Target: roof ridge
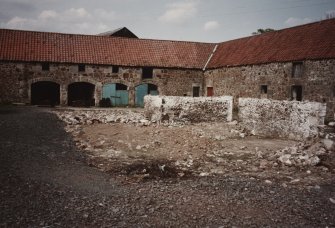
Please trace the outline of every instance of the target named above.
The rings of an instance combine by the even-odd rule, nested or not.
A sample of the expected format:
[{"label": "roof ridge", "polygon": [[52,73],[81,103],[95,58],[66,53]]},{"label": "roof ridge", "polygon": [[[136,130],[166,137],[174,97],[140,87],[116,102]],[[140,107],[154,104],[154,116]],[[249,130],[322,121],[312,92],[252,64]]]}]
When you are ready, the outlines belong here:
[{"label": "roof ridge", "polygon": [[[290,27],[277,30],[256,35],[251,35],[244,37],[229,40],[220,42],[210,42],[192,41],[186,40],[188,41],[176,40],[163,39],[145,38],[140,38],[135,40],[139,40],[158,41],[179,42],[188,43],[205,44],[209,44],[213,45],[220,44],[232,41],[234,41],[251,38],[252,37],[264,36],[277,32],[281,32],[285,30],[295,29],[301,27],[310,26],[314,24],[320,23],[324,23],[328,21],[335,20],[335,18],[330,18],[332,19],[326,19],[305,24]],[[103,37],[117,39],[132,39],[134,38],[120,37],[116,37],[102,36],[95,34],[86,34],[58,32],[38,31],[30,30],[12,29],[4,28],[0,28],[0,30],[16,31],[21,32],[41,33],[44,34],[48,33],[49,34],[69,35],[80,36],[99,37]],[[125,27],[121,27],[118,29],[127,28]]]},{"label": "roof ridge", "polygon": [[207,42],[195,41],[187,41],[162,39],[144,38],[132,39],[134,38],[123,37],[103,36],[95,34],[78,34],[70,33],[56,32],[38,31],[30,30],[10,29],[4,28],[0,28],[0,31],[3,30],[11,31],[16,32],[38,33],[43,34],[49,34],[73,36],[92,37],[98,37],[108,39],[116,39],[133,40],[131,41],[138,40],[156,41],[165,42],[170,42],[185,43],[204,44],[215,45],[216,43]]}]

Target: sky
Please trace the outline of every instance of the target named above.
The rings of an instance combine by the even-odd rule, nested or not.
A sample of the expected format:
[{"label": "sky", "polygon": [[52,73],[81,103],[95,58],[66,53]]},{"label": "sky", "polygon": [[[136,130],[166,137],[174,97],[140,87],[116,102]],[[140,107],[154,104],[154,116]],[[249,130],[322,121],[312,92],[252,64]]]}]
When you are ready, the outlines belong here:
[{"label": "sky", "polygon": [[0,0],[0,28],[82,34],[88,34],[92,35],[116,29],[125,26],[140,38],[170,40],[177,40],[215,43],[249,36],[260,28],[272,28],[276,30],[322,20],[328,15],[335,15],[335,0]]}]

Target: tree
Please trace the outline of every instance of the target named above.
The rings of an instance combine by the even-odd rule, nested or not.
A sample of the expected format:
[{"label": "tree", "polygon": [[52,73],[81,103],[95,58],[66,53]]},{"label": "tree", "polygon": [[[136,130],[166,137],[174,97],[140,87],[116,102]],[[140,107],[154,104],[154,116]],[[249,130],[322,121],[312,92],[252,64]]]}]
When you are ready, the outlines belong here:
[{"label": "tree", "polygon": [[335,11],[330,11],[326,13],[325,18],[326,19],[331,19],[335,18]]},{"label": "tree", "polygon": [[275,31],[275,29],[269,28],[263,29],[261,28],[259,29],[255,32],[252,33],[252,35],[257,35],[269,32]]}]

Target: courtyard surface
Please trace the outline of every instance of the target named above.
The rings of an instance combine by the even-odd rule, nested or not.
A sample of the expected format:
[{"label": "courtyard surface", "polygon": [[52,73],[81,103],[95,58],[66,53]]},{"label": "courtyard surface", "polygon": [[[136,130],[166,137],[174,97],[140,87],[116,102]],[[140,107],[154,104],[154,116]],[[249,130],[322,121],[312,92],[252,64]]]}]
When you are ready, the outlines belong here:
[{"label": "courtyard surface", "polygon": [[[98,120],[85,124],[66,124],[58,118],[55,112],[62,116],[63,110],[31,107],[0,107],[0,227],[175,227],[258,227],[262,226],[283,227],[335,227],[335,182],[333,160],[322,161],[318,166],[287,166],[278,162],[278,151],[284,148],[295,146],[298,142],[280,139],[262,138],[246,135],[237,123],[210,123],[167,126],[138,121],[132,124],[127,121],[117,121],[106,124]],[[142,111],[134,110],[137,116]]]}]

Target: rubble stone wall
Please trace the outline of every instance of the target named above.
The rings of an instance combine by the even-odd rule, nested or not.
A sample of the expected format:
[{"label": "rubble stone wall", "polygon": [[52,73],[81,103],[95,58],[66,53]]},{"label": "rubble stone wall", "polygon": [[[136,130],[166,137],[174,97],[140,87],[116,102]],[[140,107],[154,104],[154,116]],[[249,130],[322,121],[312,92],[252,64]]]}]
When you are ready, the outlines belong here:
[{"label": "rubble stone wall", "polygon": [[[58,83],[60,86],[60,101],[61,105],[67,105],[67,91],[68,85],[74,82],[88,82],[95,85],[95,91],[94,95],[96,105],[102,97],[102,88],[104,84],[113,83],[121,83],[128,86],[129,94],[129,104],[134,106],[135,100],[135,87],[144,83],[150,83],[158,86],[159,94],[166,95],[185,96],[192,96],[192,92],[193,86],[198,85],[202,90],[203,76],[202,70],[182,69],[153,69],[153,77],[150,79],[142,79],[142,67],[119,67],[119,73],[113,73],[113,66],[99,65],[85,65],[85,72],[78,72],[78,64],[52,63],[49,64],[50,68],[48,71],[42,71],[42,63],[20,62],[0,62],[0,103],[11,102],[15,102],[30,103],[31,99],[31,93],[30,89],[32,83],[40,81],[49,81]],[[201,89],[200,94],[204,93]]]},{"label": "rubble stone wall", "polygon": [[[302,73],[300,77],[292,77],[293,62],[279,63],[273,63],[257,65],[230,67],[208,70],[205,73],[205,83],[204,87],[213,87],[214,92],[214,96],[234,96],[235,107],[237,107],[238,98],[265,98],[279,100],[291,100],[291,88],[294,84],[302,86],[302,101],[327,102],[327,119],[333,119],[335,111],[335,59],[328,60],[310,60],[302,62]],[[261,85],[267,85],[267,94],[261,92]]]},{"label": "rubble stone wall", "polygon": [[[102,88],[104,84],[111,83],[121,83],[128,86],[129,94],[129,106],[135,105],[135,87],[143,83],[150,83],[158,86],[158,91],[160,95],[174,96],[193,96],[193,87],[200,87],[200,95],[206,96],[207,91],[207,87],[213,87],[214,96],[234,96],[234,106],[237,107],[237,100],[241,97],[264,98],[280,100],[291,100],[291,89],[293,85],[298,85],[302,86],[302,97],[303,101],[327,102],[327,119],[332,120],[335,112],[335,59],[323,60],[303,61],[302,75],[299,77],[292,77],[293,62],[254,65],[233,67],[225,67],[218,69],[210,69],[205,71],[192,69],[174,69],[170,68],[162,69],[153,68],[153,79],[142,79],[142,67],[125,67],[119,66],[119,73],[113,73],[113,66],[101,65],[86,65],[86,72],[78,72],[78,64],[50,63],[49,71],[42,71],[42,63],[24,62],[0,62],[0,103],[11,102],[17,102],[30,103],[31,84],[38,81],[52,81],[60,84],[60,101],[61,105],[67,105],[67,89],[69,84],[82,81],[91,83],[95,85],[95,92],[94,97],[97,105],[102,96]],[[267,92],[262,94],[261,89],[262,85],[267,86]]]},{"label": "rubble stone wall", "polygon": [[229,96],[219,97],[187,97],[165,96],[145,96],[145,114],[147,118],[152,121],[170,121],[181,122],[185,121],[190,122],[198,122],[227,121],[232,121],[232,116],[233,98]]},{"label": "rubble stone wall", "polygon": [[293,139],[300,139],[317,136],[318,134],[318,125],[322,125],[324,120],[325,115],[326,105],[322,103],[314,102],[283,101],[264,99],[239,98],[239,103],[238,110],[239,120],[244,127],[255,135],[259,135],[271,137],[281,137]]}]

